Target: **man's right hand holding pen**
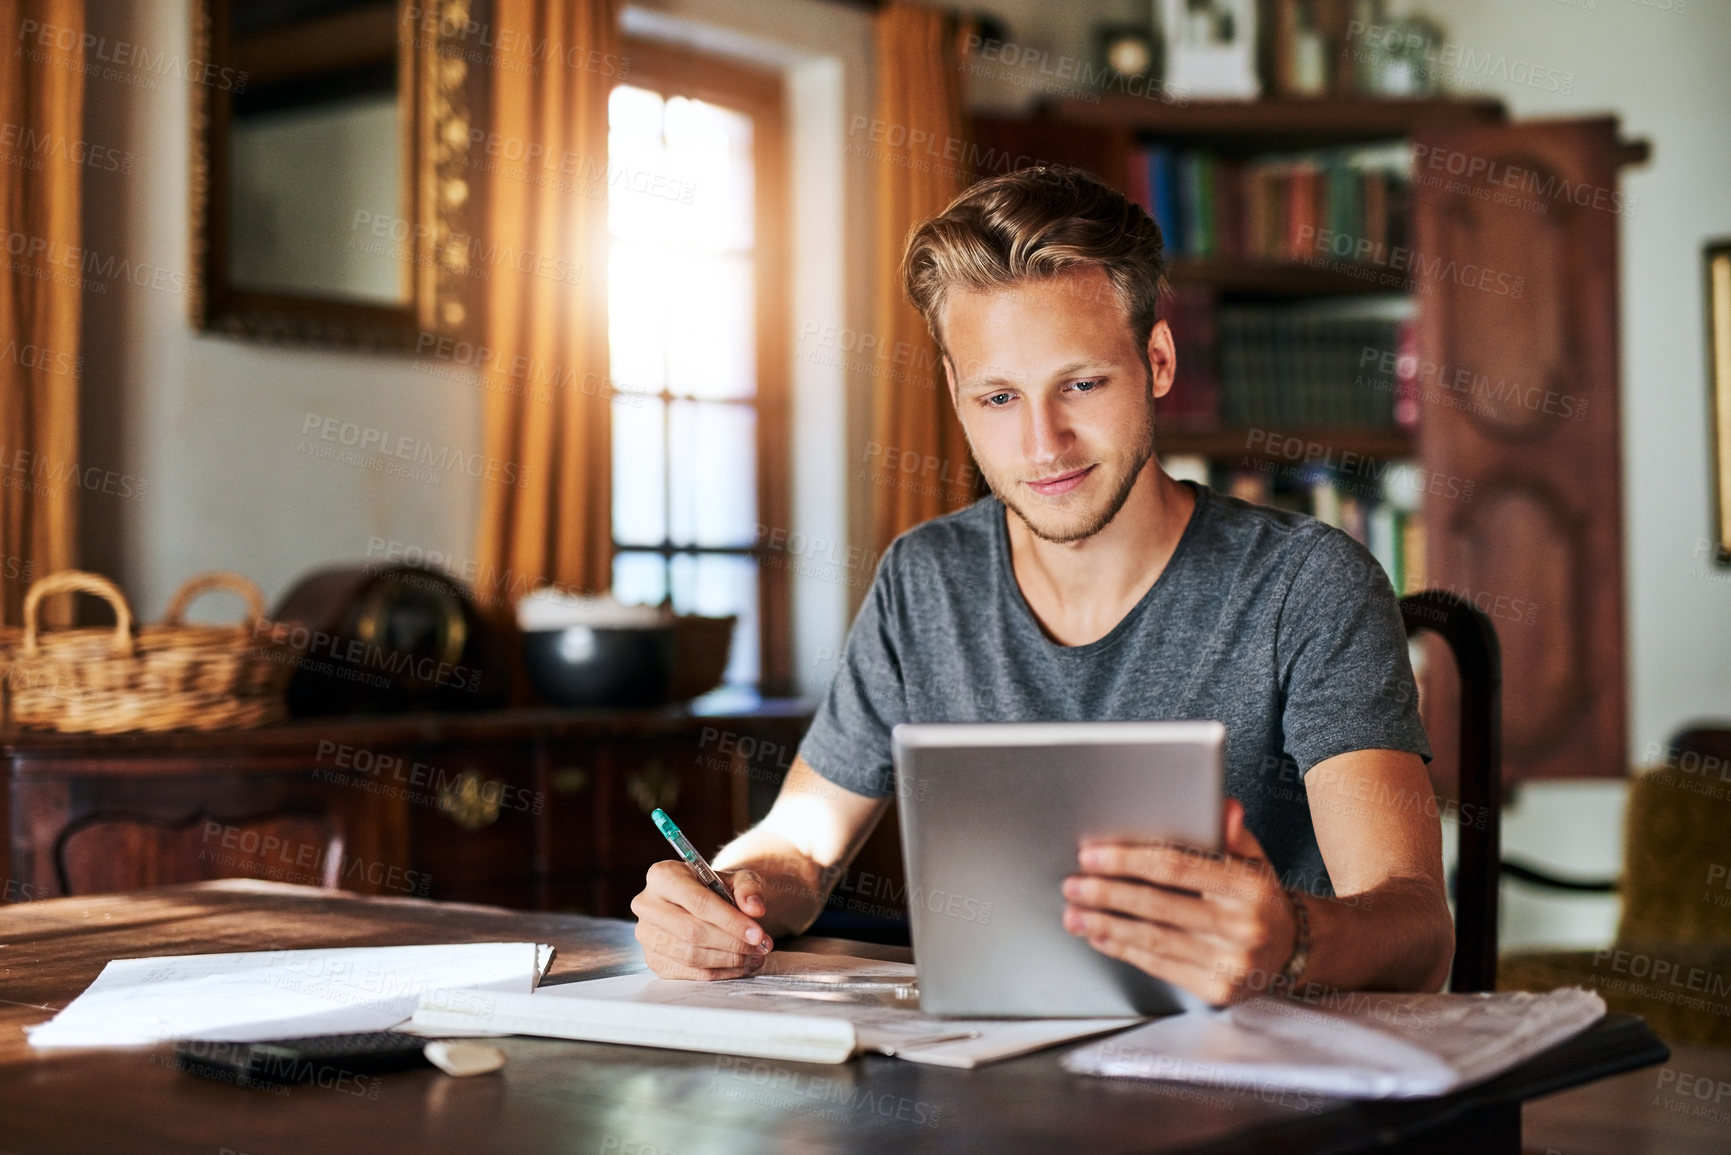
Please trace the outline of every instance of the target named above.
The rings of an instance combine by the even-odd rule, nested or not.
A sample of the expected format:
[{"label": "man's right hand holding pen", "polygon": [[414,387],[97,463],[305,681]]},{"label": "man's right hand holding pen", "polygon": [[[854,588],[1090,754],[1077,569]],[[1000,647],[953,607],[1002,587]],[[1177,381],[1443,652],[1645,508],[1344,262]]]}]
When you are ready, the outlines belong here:
[{"label": "man's right hand holding pen", "polygon": [[817,918],[839,873],[851,859],[888,800],[866,798],[835,787],[796,757],[774,806],[764,820],[734,840],[715,856],[714,870],[733,898],[730,902],[705,885],[697,865],[671,859],[655,863],[647,872],[645,888],[630,904],[638,920],[636,934],[650,969],[660,977],[702,980],[739,978],[758,972],[777,938],[800,934]]},{"label": "man's right hand holding pen", "polygon": [[753,870],[717,871],[734,896],[731,904],[712,892],[684,862],[668,859],[654,864],[647,873],[646,887],[630,904],[638,919],[636,934],[651,970],[663,978],[696,979],[724,979],[756,974],[773,946],[773,939],[759,920],[767,920],[768,907],[762,878]]}]

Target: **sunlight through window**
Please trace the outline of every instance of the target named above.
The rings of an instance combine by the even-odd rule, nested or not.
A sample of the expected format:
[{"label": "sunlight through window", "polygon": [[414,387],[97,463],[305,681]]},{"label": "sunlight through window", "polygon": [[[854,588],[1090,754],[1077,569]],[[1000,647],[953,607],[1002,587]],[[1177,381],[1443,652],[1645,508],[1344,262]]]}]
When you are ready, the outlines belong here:
[{"label": "sunlight through window", "polygon": [[612,404],[614,591],[625,602],[670,603],[678,613],[739,616],[726,681],[747,686],[760,682],[759,563],[753,552],[758,527],[758,398],[753,123],[749,115],[710,103],[623,84],[612,91],[609,107],[609,307],[610,373],[620,392]]}]

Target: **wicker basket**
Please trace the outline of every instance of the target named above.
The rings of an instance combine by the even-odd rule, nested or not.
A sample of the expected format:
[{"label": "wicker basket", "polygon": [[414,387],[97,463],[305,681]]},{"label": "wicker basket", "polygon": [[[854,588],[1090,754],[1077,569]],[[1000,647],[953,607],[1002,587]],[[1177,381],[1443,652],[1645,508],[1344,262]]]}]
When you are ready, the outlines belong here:
[{"label": "wicker basket", "polygon": [[[11,724],[25,728],[94,733],[245,728],[284,718],[284,689],[299,654],[258,628],[264,619],[263,597],[255,585],[242,575],[221,570],[192,577],[177,591],[162,622],[134,631],[131,610],[117,586],[103,577],[78,571],[63,571],[35,581],[25,597],[23,635],[9,666]],[[68,591],[88,592],[109,602],[117,617],[114,627],[38,631],[38,607],[45,596]],[[241,594],[248,604],[247,622],[222,626],[184,624],[185,607],[201,593],[225,588]]]},{"label": "wicker basket", "polygon": [[15,626],[0,626],[0,727],[10,725],[10,705],[11,663],[22,639],[22,628]]}]

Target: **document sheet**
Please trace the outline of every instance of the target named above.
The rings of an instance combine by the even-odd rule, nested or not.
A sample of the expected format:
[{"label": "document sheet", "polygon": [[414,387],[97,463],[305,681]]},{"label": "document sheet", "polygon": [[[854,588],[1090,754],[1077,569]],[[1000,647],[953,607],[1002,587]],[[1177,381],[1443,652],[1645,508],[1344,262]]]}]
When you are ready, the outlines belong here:
[{"label": "document sheet", "polygon": [[92,985],[49,1021],[25,1028],[32,1047],[145,1045],[172,1039],[244,1041],[383,1030],[409,1019],[423,991],[454,987],[528,995],[551,962],[552,946],[523,942],[293,950],[120,959],[109,962]]}]

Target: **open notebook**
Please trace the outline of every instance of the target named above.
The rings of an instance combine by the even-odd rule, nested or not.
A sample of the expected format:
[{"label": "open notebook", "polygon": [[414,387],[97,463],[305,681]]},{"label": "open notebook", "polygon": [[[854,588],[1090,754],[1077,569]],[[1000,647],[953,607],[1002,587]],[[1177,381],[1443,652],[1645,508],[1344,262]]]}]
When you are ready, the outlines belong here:
[{"label": "open notebook", "polygon": [[411,1025],[419,1033],[522,1034],[820,1063],[842,1063],[858,1052],[878,1052],[928,1064],[967,1068],[1134,1025],[1139,1019],[958,1020],[933,1018],[919,1012],[913,965],[839,956],[778,951],[767,957],[763,973],[748,978],[716,982],[666,980],[643,974],[545,986],[533,994],[505,994],[488,991],[434,991],[424,995]]}]

